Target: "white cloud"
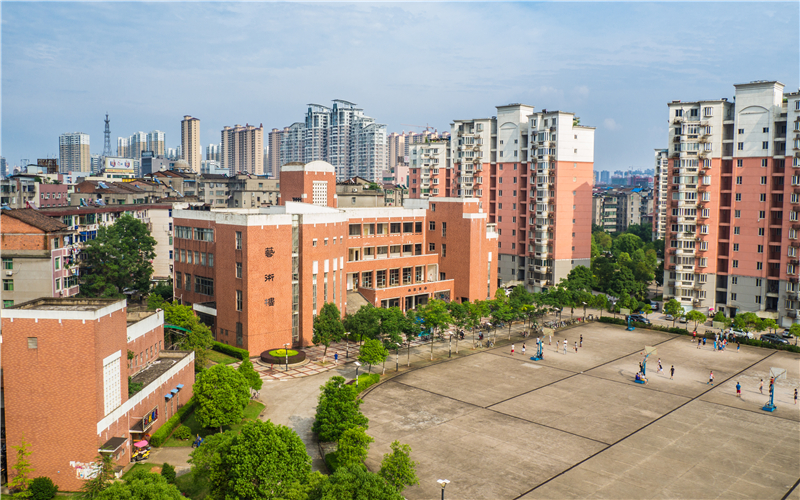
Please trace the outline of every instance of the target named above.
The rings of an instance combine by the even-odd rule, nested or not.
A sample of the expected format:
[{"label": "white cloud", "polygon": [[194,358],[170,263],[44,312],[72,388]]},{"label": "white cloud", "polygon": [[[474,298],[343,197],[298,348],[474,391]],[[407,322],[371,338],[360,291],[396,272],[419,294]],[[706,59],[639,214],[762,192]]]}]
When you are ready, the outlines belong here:
[{"label": "white cloud", "polygon": [[612,118],[607,118],[603,121],[603,125],[606,129],[614,131],[618,130],[622,128],[621,125],[617,124],[615,120]]},{"label": "white cloud", "polygon": [[587,85],[583,85],[578,87],[575,89],[575,92],[578,96],[583,98],[588,97],[589,93],[589,89]]}]

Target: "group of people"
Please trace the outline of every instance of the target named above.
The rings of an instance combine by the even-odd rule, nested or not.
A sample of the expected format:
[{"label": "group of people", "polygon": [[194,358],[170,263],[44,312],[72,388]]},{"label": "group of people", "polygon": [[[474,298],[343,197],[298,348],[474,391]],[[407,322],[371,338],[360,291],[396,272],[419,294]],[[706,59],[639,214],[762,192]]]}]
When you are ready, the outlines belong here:
[{"label": "group of people", "polygon": [[[728,344],[728,335],[723,334],[722,339],[719,334],[715,334],[714,344],[713,345],[715,351],[721,351],[725,350]],[[706,345],[706,337],[697,338],[697,332],[695,331],[693,335],[697,340],[697,349],[700,349],[701,347]],[[740,349],[740,344],[737,339],[736,346],[737,344],[737,353]]]}]

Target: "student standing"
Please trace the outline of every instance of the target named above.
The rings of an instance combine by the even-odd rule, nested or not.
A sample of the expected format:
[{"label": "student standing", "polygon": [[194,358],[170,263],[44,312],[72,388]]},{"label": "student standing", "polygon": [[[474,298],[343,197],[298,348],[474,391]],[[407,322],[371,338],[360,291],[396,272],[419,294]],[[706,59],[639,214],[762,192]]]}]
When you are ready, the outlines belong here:
[{"label": "student standing", "polygon": [[714,378],[713,371],[710,371],[709,378],[709,382],[708,380],[707,385],[709,384],[713,385]]},{"label": "student standing", "polygon": [[736,389],[736,395],[741,398],[741,386],[739,382],[737,380]]},{"label": "student standing", "polygon": [[582,345],[583,337],[581,333],[580,338],[580,346],[582,349]]},{"label": "student standing", "polygon": [[763,393],[763,387],[764,383],[763,382],[763,377],[760,381],[759,390],[762,395]]},{"label": "student standing", "polygon": [[660,358],[658,358],[658,363],[657,361],[658,367],[658,373],[663,373],[663,367]]},{"label": "student standing", "polygon": [[514,353],[515,347],[513,343],[511,346],[511,354],[513,357]]},{"label": "student standing", "polygon": [[564,351],[564,355],[568,354],[567,353],[567,348],[568,342],[566,338],[564,341],[564,345],[563,349]]},{"label": "student standing", "polygon": [[525,344],[523,342],[522,351],[523,356],[525,356],[526,348]]},{"label": "student standing", "polygon": [[672,380],[674,375],[675,369],[674,370],[674,365],[671,365],[670,374],[670,379]]}]

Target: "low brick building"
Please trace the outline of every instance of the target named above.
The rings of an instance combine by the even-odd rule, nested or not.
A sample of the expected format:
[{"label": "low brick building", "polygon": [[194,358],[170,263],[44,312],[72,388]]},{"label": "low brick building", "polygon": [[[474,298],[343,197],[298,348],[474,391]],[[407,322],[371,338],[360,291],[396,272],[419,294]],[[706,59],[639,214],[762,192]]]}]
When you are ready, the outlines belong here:
[{"label": "low brick building", "polygon": [[[127,314],[126,300],[108,299],[45,298],[32,301],[2,310],[3,353],[2,391],[4,412],[3,429],[6,439],[4,450],[13,450],[24,440],[30,444],[30,460],[36,475],[49,477],[64,491],[78,491],[85,481],[96,474],[95,460],[99,453],[110,454],[118,468],[129,463],[133,443],[146,438],[175,413],[192,396],[194,376],[194,352],[164,351],[163,311]],[[128,376],[144,388],[129,397]],[[3,462],[8,458],[15,462],[16,457],[9,451]]]},{"label": "low brick building", "polygon": [[344,313],[350,303],[369,303],[379,307],[415,308],[433,298],[447,300],[483,300],[492,297],[497,286],[497,234],[479,207],[479,200],[468,198],[438,198],[434,200],[407,200],[404,207],[336,208],[334,166],[317,160],[308,164],[286,164],[281,171],[281,206],[251,209],[193,209],[175,211],[175,298],[190,305],[210,324],[218,341],[249,350],[253,355],[289,343],[295,346],[310,346],[313,333],[313,319],[325,303],[334,303]]}]

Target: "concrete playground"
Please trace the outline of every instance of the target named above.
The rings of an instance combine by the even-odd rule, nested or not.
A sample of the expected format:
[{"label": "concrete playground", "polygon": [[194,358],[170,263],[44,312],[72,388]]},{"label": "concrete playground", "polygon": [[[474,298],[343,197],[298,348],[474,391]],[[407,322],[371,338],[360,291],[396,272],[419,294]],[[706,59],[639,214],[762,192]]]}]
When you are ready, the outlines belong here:
[{"label": "concrete playground", "polygon": [[[526,339],[527,354],[523,358],[519,340],[513,357],[507,345],[399,374],[365,394],[362,410],[370,419],[368,433],[375,438],[366,465],[376,471],[394,439],[411,446],[421,485],[403,491],[408,499],[440,499],[441,491],[436,479],[450,479],[444,495],[446,499],[579,498],[719,498],[800,499],[800,405],[794,405],[793,390],[800,385],[800,354],[743,346],[716,353],[709,344],[699,350],[689,337],[591,322],[545,340],[543,361],[530,361],[536,339]],[[775,413],[760,410],[768,400],[768,376],[771,366],[787,369],[787,379],[776,381]],[[658,348],[647,362],[647,385],[633,383],[645,345]],[[575,353],[574,344],[582,334],[584,346]],[[736,396],[736,381],[742,385],[742,398]],[[714,385],[707,384],[711,370],[715,374]],[[664,371],[659,373],[656,361],[660,358]],[[761,378],[765,381],[763,394],[758,390]],[[566,355],[563,349],[563,339],[569,340]],[[670,366],[675,368],[674,378],[670,380]]]}]

